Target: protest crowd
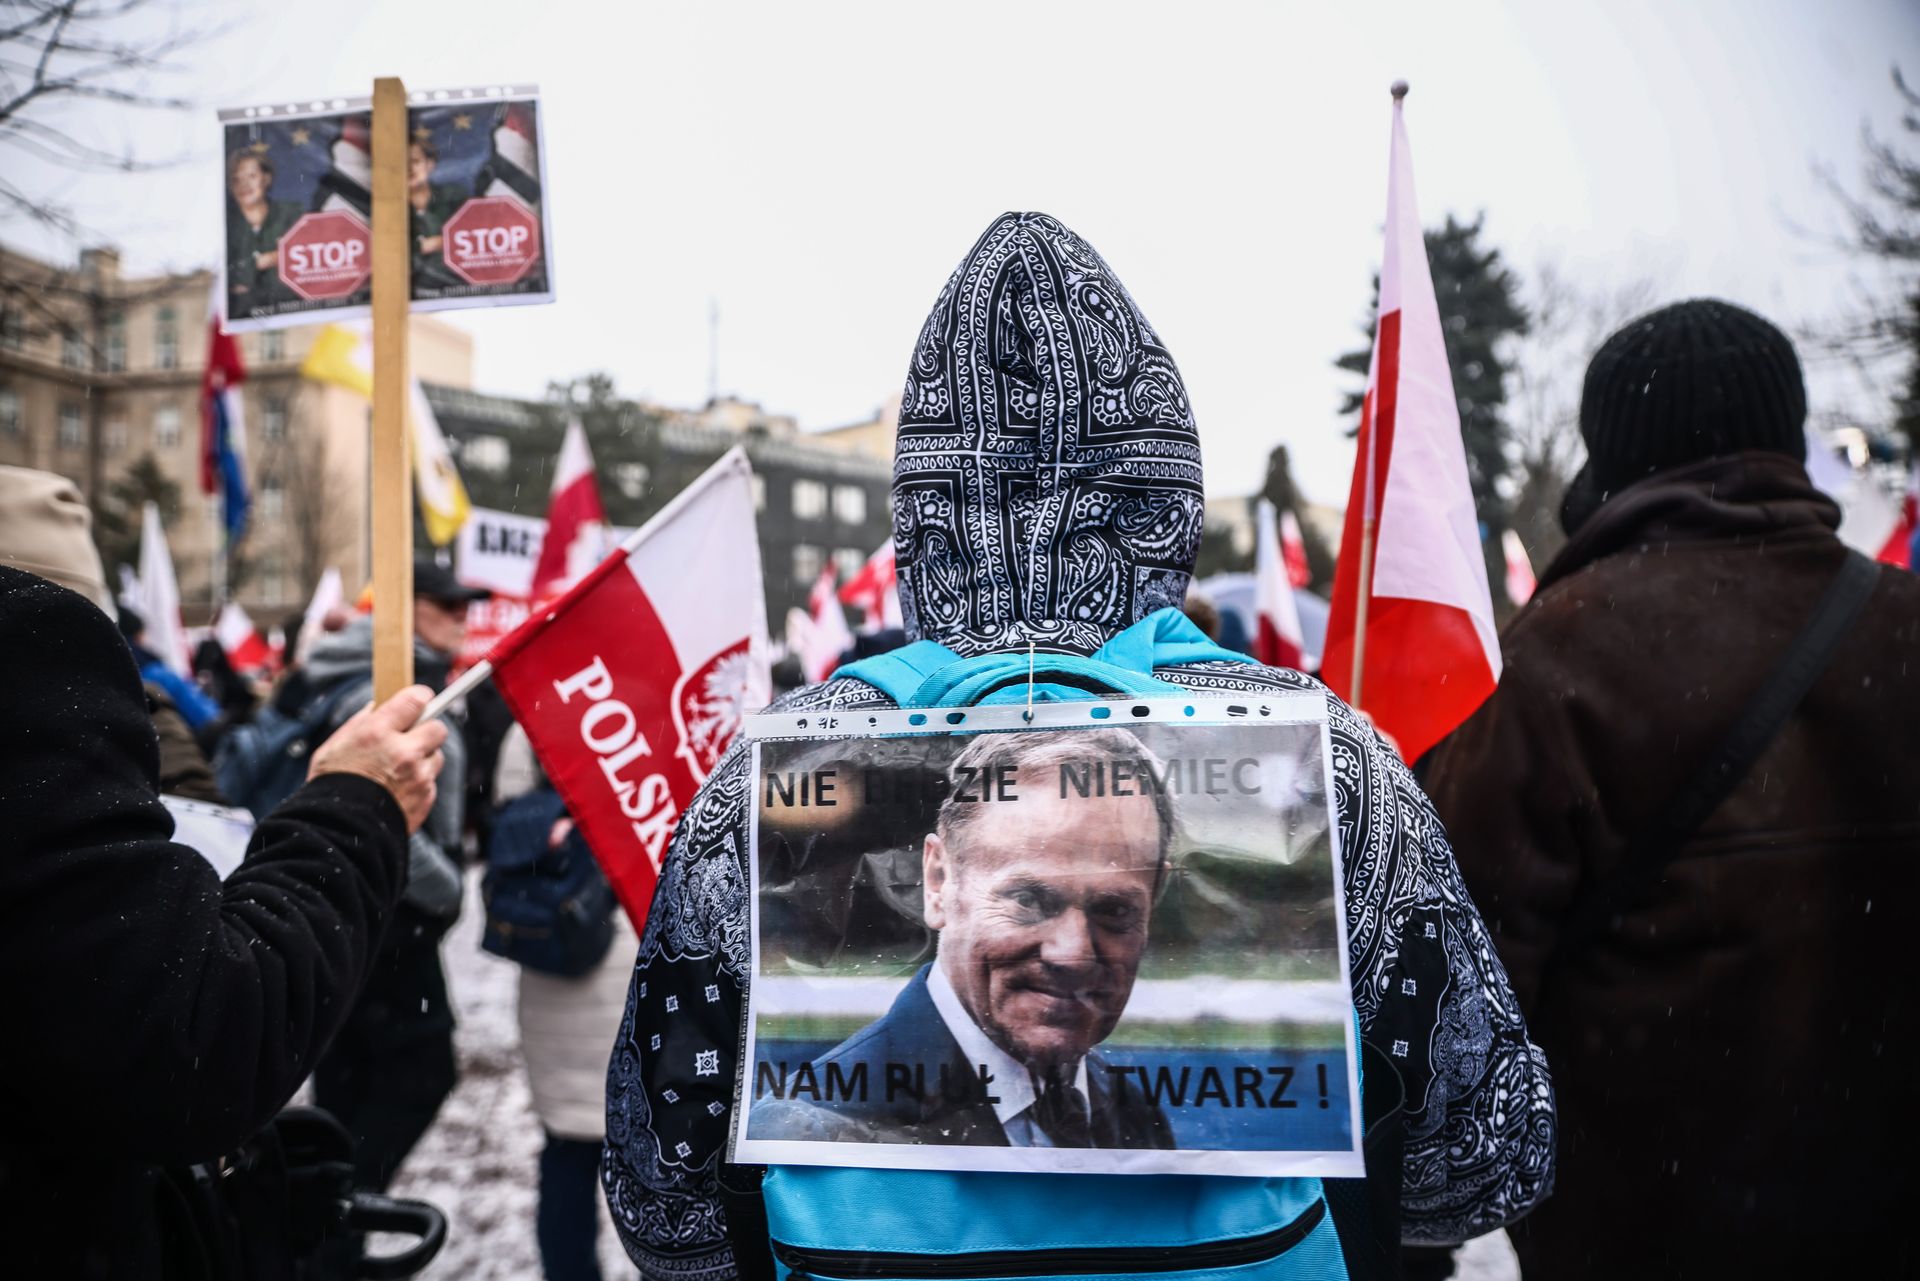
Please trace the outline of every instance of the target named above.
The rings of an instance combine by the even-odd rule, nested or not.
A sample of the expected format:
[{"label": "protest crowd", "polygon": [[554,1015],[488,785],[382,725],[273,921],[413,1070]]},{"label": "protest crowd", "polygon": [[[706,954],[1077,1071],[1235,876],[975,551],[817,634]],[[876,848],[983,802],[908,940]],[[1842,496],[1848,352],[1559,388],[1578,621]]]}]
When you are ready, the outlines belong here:
[{"label": "protest crowd", "polygon": [[[1394,92],[1386,240],[1350,496],[1327,599],[1312,598],[1296,512],[1259,508],[1248,592],[1202,582],[1209,428],[1168,344],[1079,220],[1015,211],[988,220],[913,332],[892,447],[891,542],[845,581],[833,567],[781,637],[767,631],[748,455],[733,449],[637,530],[610,534],[584,432],[567,431],[519,626],[476,657],[467,629],[496,594],[445,551],[469,506],[446,445],[410,417],[424,545],[378,548],[372,582],[330,586],[272,630],[186,627],[164,548],[115,584],[82,486],[50,470],[0,464],[0,971],[11,1016],[0,1066],[0,1276],[305,1279],[480,1274],[502,1249],[552,1281],[1123,1276],[1288,1278],[1913,1276],[1920,1264],[1897,1173],[1919,1136],[1905,1097],[1920,1044],[1903,970],[1920,892],[1920,608],[1912,513],[1876,558],[1844,540],[1798,347],[1781,323],[1719,297],[1656,298],[1579,355],[1580,466],[1557,511],[1564,542],[1498,616],[1406,143],[1402,84]],[[222,175],[230,249],[203,390],[206,482],[234,539],[246,524],[232,329],[307,310],[318,279],[290,275],[303,228],[404,195],[414,304],[553,299],[533,96],[508,92],[473,134],[439,103],[406,141],[408,186],[349,191],[337,150],[314,196],[278,185],[304,153],[232,112]],[[514,1114],[468,1115],[464,1016],[483,983]],[[533,1204],[475,1246],[462,1182],[507,1180]],[[337,127],[337,147],[380,148],[377,104]],[[344,278],[338,305],[380,310],[385,285]],[[328,378],[373,394],[381,356]]]}]

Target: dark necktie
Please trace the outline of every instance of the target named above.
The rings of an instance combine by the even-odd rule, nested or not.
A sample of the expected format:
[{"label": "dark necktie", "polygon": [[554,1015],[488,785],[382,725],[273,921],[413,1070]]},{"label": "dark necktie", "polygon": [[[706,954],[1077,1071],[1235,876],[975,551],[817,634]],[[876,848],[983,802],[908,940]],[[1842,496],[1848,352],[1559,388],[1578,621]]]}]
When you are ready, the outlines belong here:
[{"label": "dark necktie", "polygon": [[1052,1080],[1045,1083],[1032,1108],[1033,1120],[1057,1147],[1087,1148],[1092,1144],[1087,1099],[1070,1080]]}]

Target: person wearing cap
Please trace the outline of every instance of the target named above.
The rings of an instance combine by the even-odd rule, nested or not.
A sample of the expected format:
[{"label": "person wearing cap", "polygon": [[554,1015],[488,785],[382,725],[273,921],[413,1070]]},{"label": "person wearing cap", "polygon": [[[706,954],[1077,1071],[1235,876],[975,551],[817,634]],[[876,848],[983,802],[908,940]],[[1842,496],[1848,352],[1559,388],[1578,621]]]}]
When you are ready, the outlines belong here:
[{"label": "person wearing cap", "polygon": [[[1906,985],[1920,893],[1920,579],[1855,560],[1836,536],[1839,508],[1810,482],[1804,465],[1806,396],[1793,344],[1764,318],[1725,302],[1695,299],[1632,321],[1601,346],[1586,375],[1579,419],[1589,456],[1562,509],[1569,540],[1501,637],[1505,667],[1496,693],[1427,761],[1425,782],[1554,1076],[1562,1137],[1555,1195],[1510,1231],[1528,1277],[1909,1275],[1917,1264],[1897,1175],[1920,1137],[1909,1095],[1920,1037]],[[1800,664],[1812,682],[1739,755],[1725,750],[1813,619],[1841,619],[1824,660]],[[1829,594],[1855,584],[1850,620]]]},{"label": "person wearing cap", "polygon": [[[408,885],[357,1006],[314,1074],[316,1102],[336,1115],[355,1137],[357,1186],[383,1190],[457,1082],[452,1040],[454,1025],[439,944],[461,910],[466,748],[459,719],[449,715],[444,765],[432,813],[410,839]],[[435,690],[442,688],[465,638],[467,605],[491,593],[462,585],[443,567],[423,560],[414,566],[415,680]],[[338,719],[367,703],[372,691],[373,615],[364,614],[316,641],[299,676],[305,709],[329,705]]]},{"label": "person wearing cap", "polygon": [[158,747],[135,662],[114,623],[85,502],[72,482],[47,473],[0,466],[0,833],[0,991],[6,994],[0,1067],[0,1200],[6,1276],[90,1279],[189,1276],[202,1230],[162,1170],[217,1161],[243,1144],[287,1103],[344,1020],[403,891],[408,833],[425,819],[434,798],[442,726],[414,726],[430,695],[417,686],[354,718],[310,757],[307,782],[259,822],[242,865],[222,882],[202,854],[173,840],[174,822],[160,800]]}]

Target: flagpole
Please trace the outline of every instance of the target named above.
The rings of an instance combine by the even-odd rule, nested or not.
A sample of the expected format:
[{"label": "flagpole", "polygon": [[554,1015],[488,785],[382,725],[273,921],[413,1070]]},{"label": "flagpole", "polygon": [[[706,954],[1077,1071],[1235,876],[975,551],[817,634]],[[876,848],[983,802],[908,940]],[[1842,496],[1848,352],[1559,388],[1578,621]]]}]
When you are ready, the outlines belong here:
[{"label": "flagpole", "polygon": [[[1379,396],[1377,387],[1372,402],[1367,407],[1364,423],[1367,438],[1366,447],[1363,519],[1361,539],[1358,589],[1356,594],[1354,644],[1350,690],[1350,704],[1358,710],[1362,704],[1367,626],[1371,593],[1371,579],[1377,530],[1376,466],[1378,425],[1374,418]],[[1407,81],[1399,79],[1389,87],[1396,115],[1400,112],[1409,88]],[[1375,347],[1377,356],[1380,335],[1376,305]],[[1397,232],[1390,219],[1387,233],[1390,237]]]}]

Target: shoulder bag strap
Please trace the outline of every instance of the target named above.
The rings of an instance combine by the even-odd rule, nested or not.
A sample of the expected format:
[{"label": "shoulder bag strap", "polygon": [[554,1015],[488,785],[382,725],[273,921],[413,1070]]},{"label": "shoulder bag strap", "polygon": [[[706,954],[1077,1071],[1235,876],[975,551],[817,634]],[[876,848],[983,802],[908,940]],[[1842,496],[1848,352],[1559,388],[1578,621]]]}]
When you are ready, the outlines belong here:
[{"label": "shoulder bag strap", "polygon": [[1880,566],[1856,551],[1849,551],[1841,570],[1776,665],[1697,772],[1675,791],[1629,848],[1629,864],[1577,904],[1554,949],[1558,960],[1609,930],[1628,907],[1659,880],[1669,862],[1748,773],[1831,662],[1834,653],[1875,587]]}]

